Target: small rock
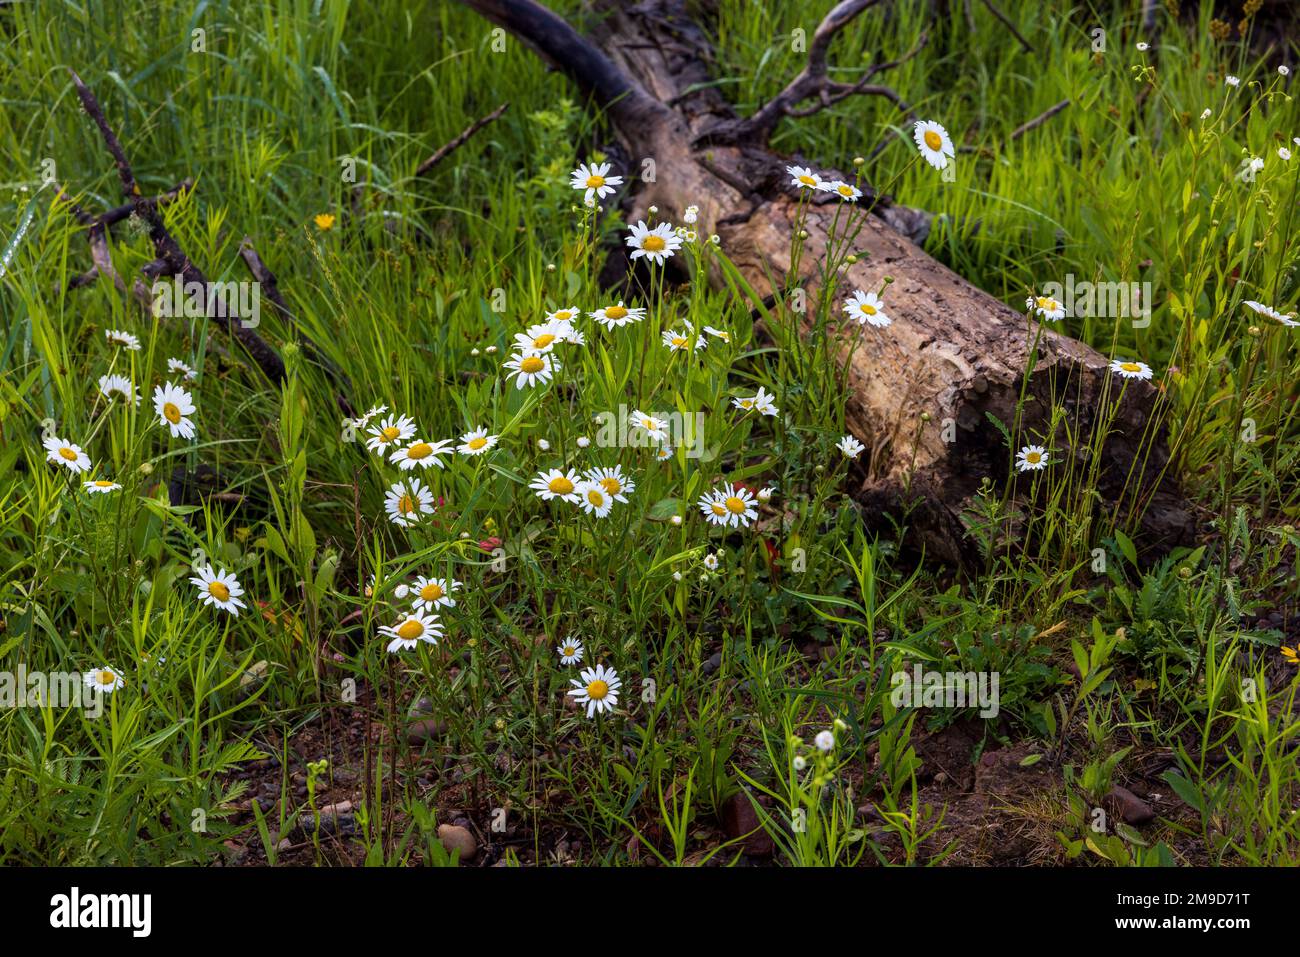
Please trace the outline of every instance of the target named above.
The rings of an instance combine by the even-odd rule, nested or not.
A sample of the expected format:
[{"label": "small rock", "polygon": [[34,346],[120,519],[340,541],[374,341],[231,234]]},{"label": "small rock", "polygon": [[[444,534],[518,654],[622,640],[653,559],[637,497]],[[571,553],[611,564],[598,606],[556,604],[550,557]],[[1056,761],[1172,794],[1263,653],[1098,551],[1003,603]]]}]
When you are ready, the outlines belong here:
[{"label": "small rock", "polygon": [[744,838],[741,845],[746,855],[757,858],[771,857],[774,850],[774,844],[771,837],[761,825],[760,820],[748,795],[739,791],[724,802],[721,809],[721,816],[723,829],[729,839]]},{"label": "small rock", "polygon": [[477,844],[473,835],[467,828],[457,825],[443,824],[438,827],[438,838],[449,853],[459,851],[459,860],[463,863],[470,863],[477,854]]},{"label": "small rock", "polygon": [[1135,794],[1122,786],[1114,786],[1103,801],[1103,805],[1108,812],[1118,816],[1125,822],[1134,826],[1148,823],[1156,817],[1154,810],[1143,800]]},{"label": "small rock", "polygon": [[703,674],[710,675],[719,670],[722,660],[722,651],[713,653],[703,664],[702,669]]},{"label": "small rock", "polygon": [[427,719],[415,722],[408,726],[407,733],[407,743],[415,745],[420,744],[430,739],[440,736],[446,732],[446,723],[440,719]]}]

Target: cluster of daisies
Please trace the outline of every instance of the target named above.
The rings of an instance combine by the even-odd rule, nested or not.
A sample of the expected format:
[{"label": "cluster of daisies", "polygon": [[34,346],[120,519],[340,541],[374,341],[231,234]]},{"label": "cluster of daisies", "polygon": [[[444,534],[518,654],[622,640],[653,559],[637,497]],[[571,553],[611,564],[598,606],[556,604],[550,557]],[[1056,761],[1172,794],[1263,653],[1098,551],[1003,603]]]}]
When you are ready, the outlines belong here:
[{"label": "cluster of daisies", "polygon": [[[588,719],[606,712],[612,712],[617,705],[621,687],[621,680],[615,670],[598,663],[594,668],[581,669],[579,678],[570,679],[571,689],[566,693],[574,698],[579,707],[585,706]],[[581,640],[569,636],[556,649],[561,664],[567,666],[577,666],[584,657],[585,649]]]},{"label": "cluster of daisies", "polygon": [[389,486],[385,498],[385,511],[390,521],[400,527],[410,527],[419,523],[424,516],[435,512],[434,494],[417,474],[431,467],[447,468],[444,459],[454,454],[469,457],[483,456],[497,446],[499,437],[485,428],[474,428],[460,436],[459,443],[450,439],[431,440],[421,436],[419,427],[411,416],[389,412],[387,405],[376,405],[364,414],[345,423],[351,434],[364,437],[365,447],[404,473],[412,473]]},{"label": "cluster of daisies", "polygon": [[552,468],[539,473],[528,486],[544,501],[556,500],[578,506],[586,514],[602,519],[608,516],[616,503],[628,504],[627,495],[635,491],[635,481],[624,473],[621,464],[610,467],[592,468],[581,474],[571,468]]},{"label": "cluster of daisies", "polygon": [[[196,410],[191,394],[180,385],[168,381],[163,385],[155,387],[153,398],[158,424],[169,430],[173,438],[195,439],[196,430],[192,417]],[[53,434],[48,434],[42,439],[47,461],[64,468],[74,475],[92,473],[94,464],[80,445]],[[101,396],[110,401],[120,398],[133,406],[139,405],[140,396],[133,382],[124,375],[106,374],[98,379],[98,390]],[[116,347],[130,351],[140,351],[141,345],[137,336],[123,330],[106,330],[106,340]],[[83,488],[90,494],[108,494],[122,489],[120,484],[107,478],[83,481]],[[180,359],[172,358],[168,360],[169,372],[178,373],[185,380],[194,379],[195,372]]]},{"label": "cluster of daisies", "polygon": [[391,639],[386,649],[391,653],[413,650],[421,641],[433,647],[444,634],[444,628],[439,619],[438,610],[452,608],[458,604],[453,594],[461,589],[462,583],[451,578],[417,576],[411,583],[400,583],[393,591],[399,600],[409,599],[412,607],[392,625],[380,627],[380,633]]}]

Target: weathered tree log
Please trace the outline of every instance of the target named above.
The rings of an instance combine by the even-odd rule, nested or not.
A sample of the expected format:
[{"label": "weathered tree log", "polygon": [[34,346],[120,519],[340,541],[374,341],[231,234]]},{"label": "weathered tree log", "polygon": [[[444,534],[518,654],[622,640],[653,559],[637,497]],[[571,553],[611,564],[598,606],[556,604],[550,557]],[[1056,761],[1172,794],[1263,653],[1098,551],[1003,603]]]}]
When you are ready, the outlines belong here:
[{"label": "weathered tree log", "polygon": [[[1088,439],[1099,417],[1103,395],[1120,395],[1104,356],[1083,343],[1037,325],[962,279],[891,228],[889,202],[883,198],[854,244],[861,258],[840,275],[835,302],[854,289],[878,290],[886,275],[894,277],[885,298],[893,324],[881,330],[868,326],[855,349],[841,345],[848,367],[847,425],[868,448],[859,497],[869,512],[910,508],[909,525],[931,557],[959,563],[974,556],[962,515],[983,478],[1005,479],[1011,459],[991,415],[1011,427],[1035,340],[1038,354],[1020,418],[1021,434],[1085,463]],[[656,182],[640,184],[631,213],[635,219],[653,204],[671,218],[690,204],[700,207],[698,230],[719,233],[723,249],[761,298],[782,299],[768,278],[786,279],[799,198],[784,170],[788,161],[766,149],[767,137],[781,118],[809,113],[802,101],[830,103],[844,95],[883,93],[876,85],[832,83],[826,78],[826,52],[838,28],[879,0],[847,0],[833,8],[812,37],[809,65],[774,101],[746,120],[711,85],[709,41],[678,0],[597,6],[591,41],[535,0],[461,0],[480,14],[518,36],[552,65],[568,74],[606,113],[631,157],[655,159]],[[1099,508],[1141,526],[1143,544],[1156,549],[1188,541],[1194,525],[1167,470],[1168,454],[1164,430],[1147,428],[1158,391],[1150,383],[1134,381],[1125,388],[1098,466]],[[817,264],[823,257],[839,200],[828,194],[809,211],[804,228],[809,232],[796,280],[814,303],[820,294]],[[1064,407],[1073,438],[1048,434],[1053,404]],[[902,98],[886,87],[884,95],[906,112]],[[867,69],[864,79],[889,65]]]}]

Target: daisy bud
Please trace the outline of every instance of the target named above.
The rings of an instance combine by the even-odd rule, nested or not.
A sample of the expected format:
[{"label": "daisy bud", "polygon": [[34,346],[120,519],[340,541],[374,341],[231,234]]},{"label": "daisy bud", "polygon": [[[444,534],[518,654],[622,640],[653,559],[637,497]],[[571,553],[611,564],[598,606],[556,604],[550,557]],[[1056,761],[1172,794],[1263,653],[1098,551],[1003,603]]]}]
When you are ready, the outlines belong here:
[{"label": "daisy bud", "polygon": [[792,763],[794,768],[797,772],[801,772],[805,770],[807,765],[806,759],[801,756],[795,756]]},{"label": "daisy bud", "polygon": [[720,245],[720,237],[716,234],[712,234],[710,237],[710,242],[715,245]]},{"label": "daisy bud", "polygon": [[476,347],[471,350],[471,356],[476,357],[481,356],[481,351]]},{"label": "daisy bud", "polygon": [[462,531],[459,536],[460,539],[467,539],[471,536],[467,531]]},{"label": "daisy bud", "polygon": [[858,263],[858,257],[854,254],[849,254],[846,258],[846,263],[850,265]]},{"label": "daisy bud", "polygon": [[1178,573],[1181,579],[1187,579],[1191,577],[1192,573],[1192,569],[1188,566],[1183,565],[1179,569]]},{"label": "daisy bud", "polygon": [[496,346],[492,345],[487,347],[485,351],[489,355],[493,355],[498,351]]},{"label": "daisy bud", "polygon": [[852,161],[852,164],[856,167],[862,167],[865,163],[865,158],[860,156],[855,156]]},{"label": "daisy bud", "polygon": [[1260,327],[1252,325],[1248,328],[1248,332],[1250,336],[1255,337],[1259,337],[1261,333]]},{"label": "daisy bud", "polygon": [[672,576],[674,580],[680,582],[683,577],[682,573],[678,571],[674,571]]},{"label": "daisy bud", "polygon": [[589,447],[590,443],[590,439],[585,436],[581,436],[577,438],[576,443],[579,448],[585,448]]},{"label": "daisy bud", "polygon": [[539,438],[537,441],[538,448],[542,451],[548,451],[550,447],[549,442],[543,438]]},{"label": "daisy bud", "polygon": [[678,515],[673,515],[670,520],[671,524],[675,526],[680,526],[682,523],[682,516]]},{"label": "daisy bud", "polygon": [[923,411],[920,416],[922,422],[929,422],[931,418],[929,413]]},{"label": "daisy bud", "polygon": [[648,212],[650,215],[654,215],[658,213],[658,208],[656,205],[652,205],[648,208]]},{"label": "daisy bud", "polygon": [[557,266],[553,263],[548,263],[545,268],[548,273],[552,273],[556,271]]},{"label": "daisy bud", "polygon": [[809,238],[809,234],[807,230],[803,230],[801,229],[798,235],[798,239],[805,240]]},{"label": "daisy bud", "polygon": [[506,721],[502,718],[498,718],[494,723],[494,728],[499,732],[504,731],[506,727]]},{"label": "daisy bud", "polygon": [[883,281],[886,285],[891,284],[896,280],[891,275],[887,275],[883,277]]},{"label": "daisy bud", "polygon": [[403,599],[407,597],[410,591],[409,587],[405,584],[399,584],[394,590],[395,597],[399,599]]},{"label": "daisy bud", "polygon": [[152,474],[154,469],[153,465],[148,461],[141,463],[138,470],[141,475],[148,476]]}]

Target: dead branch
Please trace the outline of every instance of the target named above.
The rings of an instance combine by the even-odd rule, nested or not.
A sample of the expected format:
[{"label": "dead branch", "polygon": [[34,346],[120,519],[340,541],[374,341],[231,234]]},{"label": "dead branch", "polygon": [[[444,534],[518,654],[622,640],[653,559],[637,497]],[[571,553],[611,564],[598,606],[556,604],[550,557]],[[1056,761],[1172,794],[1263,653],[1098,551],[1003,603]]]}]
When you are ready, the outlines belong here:
[{"label": "dead branch", "polygon": [[[910,119],[915,119],[912,109],[892,87],[869,81],[878,74],[897,68],[917,55],[928,43],[928,31],[923,31],[915,45],[898,59],[870,65],[854,83],[835,82],[829,78],[828,54],[831,41],[850,22],[865,10],[877,4],[881,0],[843,0],[827,14],[816,29],[809,48],[807,65],[782,91],[746,119],[712,130],[694,144],[766,144],[781,118],[810,116],[851,96],[874,95],[885,97]],[[810,106],[800,107],[807,100],[815,101]]]},{"label": "dead branch", "polygon": [[457,136],[446,143],[420,164],[414,173],[417,177],[425,175],[443,161],[446,157],[459,148],[480,130],[500,117],[510,105],[506,101],[490,113],[475,121]]},{"label": "dead branch", "polygon": [[225,309],[213,309],[208,299],[209,283],[203,273],[183,251],[166,227],[156,205],[142,195],[127,157],[94,94],[74,71],[69,70],[83,107],[96,125],[117,169],[124,193],[130,202],[132,214],[138,216],[146,225],[159,262],[164,266],[159,275],[179,276],[187,287],[196,284],[201,291],[203,312],[228,335],[240,342],[261,371],[273,382],[278,384],[285,379],[285,366],[278,352],[245,323],[225,314]]},{"label": "dead branch", "polygon": [[1017,40],[1026,52],[1033,53],[1034,47],[1025,38],[1020,32],[1012,20],[990,0],[982,0],[983,3],[996,18],[1002,22]]}]

